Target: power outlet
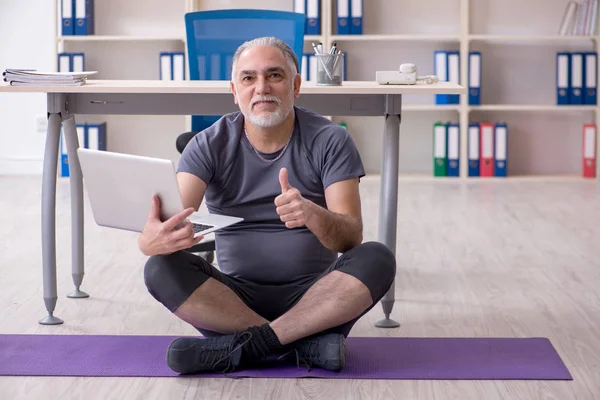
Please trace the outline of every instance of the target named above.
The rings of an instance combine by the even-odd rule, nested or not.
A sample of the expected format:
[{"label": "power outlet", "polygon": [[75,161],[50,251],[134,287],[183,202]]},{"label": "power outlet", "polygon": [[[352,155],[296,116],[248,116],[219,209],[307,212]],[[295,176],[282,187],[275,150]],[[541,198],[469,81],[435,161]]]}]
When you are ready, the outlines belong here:
[{"label": "power outlet", "polygon": [[35,117],[36,132],[44,133],[47,131],[48,123],[47,116],[45,115],[39,115]]}]

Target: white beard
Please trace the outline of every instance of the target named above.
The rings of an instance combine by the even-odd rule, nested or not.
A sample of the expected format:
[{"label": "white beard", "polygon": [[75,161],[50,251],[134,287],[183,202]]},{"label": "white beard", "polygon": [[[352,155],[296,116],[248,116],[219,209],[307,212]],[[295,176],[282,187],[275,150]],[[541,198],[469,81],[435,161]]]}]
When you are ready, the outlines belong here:
[{"label": "white beard", "polygon": [[[271,112],[265,112],[261,115],[255,115],[252,110],[252,105],[241,111],[247,119],[254,125],[261,128],[268,128],[276,126],[283,123],[293,108],[293,100],[286,104],[284,104],[280,99],[273,96],[263,96],[263,99],[268,99],[276,102],[277,104],[276,110]],[[294,90],[292,86],[290,93],[290,99],[293,99]]]},{"label": "white beard", "polygon": [[250,110],[247,117],[250,122],[254,125],[258,127],[265,128],[269,128],[281,124],[285,120],[290,110],[289,106],[287,109],[278,104],[276,110],[272,112],[264,113],[261,115],[256,115]]}]

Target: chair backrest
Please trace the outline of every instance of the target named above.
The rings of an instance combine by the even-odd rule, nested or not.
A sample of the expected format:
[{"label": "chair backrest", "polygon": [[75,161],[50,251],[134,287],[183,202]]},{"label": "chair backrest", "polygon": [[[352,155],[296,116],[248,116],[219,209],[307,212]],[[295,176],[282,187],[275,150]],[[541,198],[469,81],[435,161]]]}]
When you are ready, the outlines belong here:
[{"label": "chair backrest", "polygon": [[[273,36],[285,41],[293,50],[301,64],[304,42],[305,14],[270,10],[246,9],[228,9],[187,13],[185,17],[189,70],[190,80],[230,80],[232,59],[237,48],[244,42],[258,37]],[[198,132],[206,128],[216,121],[221,116],[192,116],[192,131]]]}]

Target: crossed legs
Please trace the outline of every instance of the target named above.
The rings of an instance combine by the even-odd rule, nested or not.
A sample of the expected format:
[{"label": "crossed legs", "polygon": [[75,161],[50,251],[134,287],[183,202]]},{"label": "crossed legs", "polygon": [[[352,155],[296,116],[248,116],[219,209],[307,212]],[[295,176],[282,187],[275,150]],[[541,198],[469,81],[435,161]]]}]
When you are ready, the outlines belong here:
[{"label": "crossed legs", "polygon": [[324,274],[302,285],[295,285],[296,293],[287,300],[292,302],[291,307],[279,315],[260,316],[261,311],[251,308],[252,302],[239,281],[231,279],[200,258],[185,252],[180,252],[165,256],[150,257],[145,268],[145,281],[150,293],[177,316],[195,327],[206,336],[239,332],[253,326],[260,326],[268,322],[282,346],[315,334],[328,331],[341,333],[347,336],[354,323],[380,300],[389,288],[395,276],[396,266],[393,253],[382,244],[375,242],[364,243],[341,255]]}]

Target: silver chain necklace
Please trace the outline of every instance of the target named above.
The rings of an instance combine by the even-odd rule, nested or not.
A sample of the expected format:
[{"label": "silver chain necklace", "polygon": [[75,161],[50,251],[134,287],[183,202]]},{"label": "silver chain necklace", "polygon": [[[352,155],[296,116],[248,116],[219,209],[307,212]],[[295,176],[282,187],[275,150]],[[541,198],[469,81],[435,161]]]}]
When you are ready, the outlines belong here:
[{"label": "silver chain necklace", "polygon": [[248,135],[246,128],[244,126],[244,132],[247,139],[250,144],[250,145],[258,157],[262,160],[269,163],[272,163],[276,161],[282,157],[286,150],[290,142],[293,135],[293,131],[292,133],[288,139],[287,143],[285,145],[281,150],[279,155],[276,157],[272,159],[268,159],[263,157],[257,149],[253,146],[251,141]]}]

